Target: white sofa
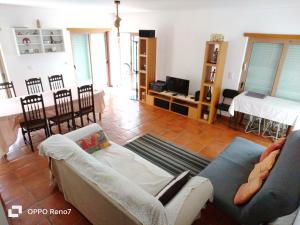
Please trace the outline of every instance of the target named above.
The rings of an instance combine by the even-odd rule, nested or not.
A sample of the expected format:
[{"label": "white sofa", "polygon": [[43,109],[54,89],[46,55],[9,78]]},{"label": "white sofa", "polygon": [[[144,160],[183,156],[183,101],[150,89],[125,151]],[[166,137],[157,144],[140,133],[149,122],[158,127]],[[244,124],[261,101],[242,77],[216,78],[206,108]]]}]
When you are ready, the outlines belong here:
[{"label": "white sofa", "polygon": [[54,179],[63,193],[66,200],[76,207],[88,220],[94,224],[105,225],[126,225],[137,224],[156,225],[160,224],[165,225],[190,225],[198,217],[201,210],[209,199],[213,197],[213,187],[208,179],[198,176],[191,178],[189,181],[173,199],[164,207],[155,196],[173,177],[172,175],[129,150],[112,142],[110,146],[105,149],[89,154],[83,151],[75,142],[83,137],[102,129],[98,124],[93,124],[64,135],[55,135],[42,142],[39,147],[41,155],[51,157],[51,169]]}]

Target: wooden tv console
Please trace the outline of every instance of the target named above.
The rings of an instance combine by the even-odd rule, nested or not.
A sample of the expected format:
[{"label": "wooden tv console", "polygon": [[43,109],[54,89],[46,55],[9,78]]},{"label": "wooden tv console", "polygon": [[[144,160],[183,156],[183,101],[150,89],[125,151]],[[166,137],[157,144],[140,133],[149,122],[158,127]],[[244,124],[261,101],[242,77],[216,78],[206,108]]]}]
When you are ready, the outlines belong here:
[{"label": "wooden tv console", "polygon": [[147,95],[146,98],[146,103],[150,105],[165,109],[182,115],[188,116],[189,118],[196,119],[199,117],[199,101],[195,101],[195,100],[191,98],[194,96],[190,95],[186,96],[180,94],[174,95],[174,93],[165,91],[161,92],[157,92],[152,90],[149,90]]}]

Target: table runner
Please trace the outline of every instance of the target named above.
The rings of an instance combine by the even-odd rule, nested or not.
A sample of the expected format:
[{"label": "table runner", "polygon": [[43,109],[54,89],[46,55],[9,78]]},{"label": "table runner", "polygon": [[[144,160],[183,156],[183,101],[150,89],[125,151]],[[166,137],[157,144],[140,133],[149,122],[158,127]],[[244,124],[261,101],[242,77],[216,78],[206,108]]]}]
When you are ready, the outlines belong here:
[{"label": "table runner", "polygon": [[[21,103],[20,98],[26,96],[20,96],[8,99],[4,99],[0,100],[0,158],[4,155],[9,151],[9,147],[16,141],[17,136],[20,122],[23,120],[23,115]],[[42,93],[47,117],[55,115],[55,111],[53,93],[52,91],[47,91]],[[96,113],[103,113],[105,107],[104,98],[104,90],[94,90],[95,110]],[[78,100],[77,87],[73,87],[71,88],[74,108],[74,112],[78,110]]]}]

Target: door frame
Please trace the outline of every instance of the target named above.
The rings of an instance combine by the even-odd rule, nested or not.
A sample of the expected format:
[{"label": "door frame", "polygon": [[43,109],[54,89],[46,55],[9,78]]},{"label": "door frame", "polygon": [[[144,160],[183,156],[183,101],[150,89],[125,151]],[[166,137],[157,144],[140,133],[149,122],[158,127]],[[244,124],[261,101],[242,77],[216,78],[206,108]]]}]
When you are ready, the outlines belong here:
[{"label": "door frame", "polygon": [[3,72],[4,73],[0,74],[2,78],[3,81],[6,82],[8,81],[8,71],[7,69],[5,60],[1,44],[0,45],[0,67],[2,68]]},{"label": "door frame", "polygon": [[[112,87],[111,78],[111,69],[110,56],[110,52],[109,41],[110,33],[112,29],[108,28],[67,28],[67,32],[68,30],[70,33],[70,39],[71,37],[71,33],[84,33],[88,34],[88,38],[90,39],[90,34],[93,33],[104,33],[105,48],[105,52],[106,60],[105,58],[107,70],[107,85],[108,87]],[[90,40],[89,42],[89,49],[90,47]],[[91,70],[92,68],[92,62],[91,64]],[[89,53],[90,57],[92,56]]]},{"label": "door frame", "polygon": [[[9,82],[8,70],[7,69],[6,62],[4,57],[3,50],[1,44],[0,45],[0,67],[1,67],[3,71],[0,75],[4,83],[5,82]],[[6,93],[8,97],[12,97],[12,94],[11,89],[6,89]]]}]

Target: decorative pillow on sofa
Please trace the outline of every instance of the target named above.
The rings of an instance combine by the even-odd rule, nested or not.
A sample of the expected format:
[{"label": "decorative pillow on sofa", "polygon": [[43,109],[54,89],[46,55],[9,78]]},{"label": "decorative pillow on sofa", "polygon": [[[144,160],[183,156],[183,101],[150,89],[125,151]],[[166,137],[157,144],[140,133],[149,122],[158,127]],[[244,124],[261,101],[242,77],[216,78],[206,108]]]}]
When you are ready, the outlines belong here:
[{"label": "decorative pillow on sofa", "polygon": [[248,182],[240,186],[234,198],[234,204],[239,205],[247,203],[260,189],[262,186],[263,182],[268,176],[270,171],[273,167],[276,161],[276,159],[280,152],[281,151],[277,150],[272,152],[263,160],[263,161],[256,164],[254,168],[250,174],[248,178]]},{"label": "decorative pillow on sofa", "polygon": [[82,139],[76,141],[76,142],[82,149],[91,154],[98,150],[103,149],[109,146],[110,144],[103,130],[100,130],[87,136],[82,138]]},{"label": "decorative pillow on sofa", "polygon": [[281,151],[278,150],[271,152],[264,160],[256,164],[254,168],[250,174],[248,178],[248,182],[249,181],[258,177],[262,172],[267,171],[269,172],[273,167],[280,152]]},{"label": "decorative pillow on sofa", "polygon": [[258,177],[255,177],[255,178],[240,186],[234,198],[234,204],[237,205],[241,205],[246,203],[259,191],[262,186],[264,180],[265,180],[269,173],[268,171],[263,171],[265,172],[260,173]]},{"label": "decorative pillow on sofa", "polygon": [[172,198],[176,196],[176,195],[181,189],[189,180],[190,176],[190,172],[189,170],[183,172],[176,177],[167,185],[156,195],[156,198],[164,205],[168,204],[168,202],[172,200]]},{"label": "decorative pillow on sofa", "polygon": [[285,143],[286,139],[287,138],[284,138],[280,139],[273,143],[262,153],[259,161],[261,162],[262,161],[272,152],[276,150],[281,150],[283,147]]}]

